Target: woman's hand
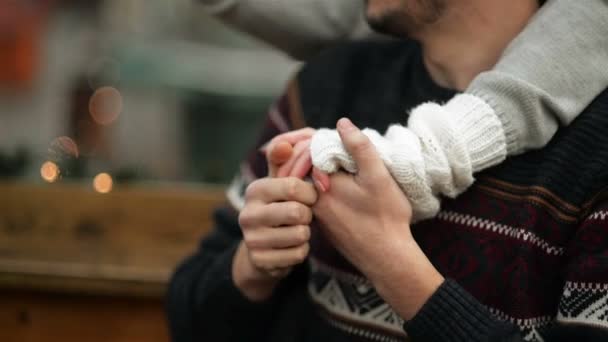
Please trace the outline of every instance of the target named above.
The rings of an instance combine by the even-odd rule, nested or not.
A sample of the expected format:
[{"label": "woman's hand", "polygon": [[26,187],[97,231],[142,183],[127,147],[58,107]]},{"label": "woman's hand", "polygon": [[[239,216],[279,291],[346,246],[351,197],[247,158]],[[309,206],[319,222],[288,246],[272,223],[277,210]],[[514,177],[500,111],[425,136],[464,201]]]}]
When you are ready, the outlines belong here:
[{"label": "woman's hand", "polygon": [[245,296],[254,301],[261,301],[270,297],[277,283],[291,271],[292,267],[304,261],[308,255],[312,212],[311,207],[318,197],[313,185],[296,178],[277,178],[276,175],[279,167],[289,159],[294,152],[289,140],[284,142],[273,141],[266,150],[269,173],[268,177],[253,182],[247,189],[245,204],[239,215],[239,223],[243,234],[243,238],[233,260],[232,276],[235,284]]},{"label": "woman's hand", "polygon": [[[322,223],[323,232],[336,248],[373,283],[380,295],[406,319],[412,318],[443,281],[442,277],[435,269],[413,239],[410,229],[412,210],[410,203],[391,176],[370,140],[347,119],[341,119],[338,123],[338,130],[345,147],[353,157],[360,171],[355,175],[340,173],[331,176],[331,190],[325,191],[319,189],[319,199],[313,207],[314,216]],[[321,173],[315,169],[312,178],[317,178]]]}]

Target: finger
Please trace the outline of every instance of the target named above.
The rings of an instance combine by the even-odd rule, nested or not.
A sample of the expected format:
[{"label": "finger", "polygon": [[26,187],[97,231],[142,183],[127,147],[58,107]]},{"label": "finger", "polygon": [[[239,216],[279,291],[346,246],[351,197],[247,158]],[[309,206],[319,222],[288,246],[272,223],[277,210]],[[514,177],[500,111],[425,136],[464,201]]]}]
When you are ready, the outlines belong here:
[{"label": "finger", "polygon": [[343,118],[338,121],[337,129],[346,150],[351,154],[359,169],[359,174],[364,177],[367,174],[378,174],[384,165],[375,147],[367,136],[348,119],[347,118]]},{"label": "finger", "polygon": [[254,265],[267,271],[274,271],[278,268],[287,268],[302,263],[308,255],[310,248],[309,244],[304,244],[299,246],[290,248],[282,249],[252,250],[249,251],[251,259]]},{"label": "finger", "polygon": [[269,177],[276,177],[279,167],[290,159],[293,154],[293,148],[291,144],[287,142],[281,142],[272,145],[266,152],[266,156],[268,163]]},{"label": "finger", "polygon": [[264,249],[281,249],[299,246],[308,243],[311,235],[309,226],[305,225],[301,225],[297,226],[272,228],[261,228],[244,231],[244,240],[249,250]]},{"label": "finger", "polygon": [[312,213],[309,207],[301,203],[292,201],[288,202],[275,202],[263,205],[251,205],[244,208],[239,215],[239,225],[244,228],[255,227],[274,227],[298,225],[308,225],[312,220]]},{"label": "finger", "polygon": [[269,145],[282,141],[290,143],[292,145],[296,145],[299,141],[310,139],[314,135],[315,131],[313,128],[306,128],[301,129],[292,131],[279,135],[272,139]]},{"label": "finger", "polygon": [[302,179],[308,175],[311,171],[313,166],[310,152],[310,148],[307,148],[305,152],[299,157],[291,171],[290,176]]},{"label": "finger", "polygon": [[289,176],[292,169],[298,159],[305,151],[309,150],[310,140],[305,140],[299,142],[294,146],[292,155],[291,155],[289,160],[280,167],[277,174],[277,177],[285,177]]},{"label": "finger", "polygon": [[286,177],[294,177],[302,179],[307,175],[312,167],[312,160],[310,154],[310,142],[312,141],[308,140],[301,143],[302,148],[297,151],[292,158],[289,163],[286,163],[279,171],[279,175]]},{"label": "finger", "polygon": [[265,144],[259,149],[262,153],[267,154],[268,150],[272,149],[277,143],[282,142],[286,142],[293,146],[300,141],[309,139],[315,134],[315,129],[308,127],[305,128],[281,134],[275,137]]},{"label": "finger", "polygon": [[312,177],[315,184],[319,191],[324,192],[326,192],[330,190],[330,178],[328,174],[327,174],[315,167],[312,172]]},{"label": "finger", "polygon": [[309,206],[313,205],[317,199],[317,193],[314,186],[300,179],[291,177],[285,178],[266,178],[258,179],[248,186],[245,196],[247,201],[259,201],[265,203],[270,203],[284,201],[294,201]]}]

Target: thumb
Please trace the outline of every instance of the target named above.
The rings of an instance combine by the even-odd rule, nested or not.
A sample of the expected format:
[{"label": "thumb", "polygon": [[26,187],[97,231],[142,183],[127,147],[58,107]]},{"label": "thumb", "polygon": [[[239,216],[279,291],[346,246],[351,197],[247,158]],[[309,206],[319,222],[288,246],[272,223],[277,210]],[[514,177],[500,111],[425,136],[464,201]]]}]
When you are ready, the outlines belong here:
[{"label": "thumb", "polygon": [[266,158],[268,163],[268,167],[269,177],[273,178],[277,176],[278,170],[281,165],[288,161],[291,157],[293,152],[293,148],[291,144],[287,142],[282,141],[275,144],[272,144],[266,152]]},{"label": "thumb", "polygon": [[353,159],[357,165],[361,176],[378,173],[384,165],[375,147],[367,136],[348,119],[346,118],[341,118],[337,124],[337,129],[346,150],[352,155]]}]

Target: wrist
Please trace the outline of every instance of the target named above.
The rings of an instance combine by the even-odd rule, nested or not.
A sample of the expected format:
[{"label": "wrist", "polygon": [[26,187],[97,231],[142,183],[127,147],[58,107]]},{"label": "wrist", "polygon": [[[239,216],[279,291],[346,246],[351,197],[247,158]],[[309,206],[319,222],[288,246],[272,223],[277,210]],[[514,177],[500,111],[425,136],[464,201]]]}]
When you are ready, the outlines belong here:
[{"label": "wrist", "polygon": [[232,277],[235,287],[238,288],[245,297],[254,302],[261,302],[270,298],[275,288],[279,281],[279,279],[271,276],[260,270],[252,264],[248,256],[248,250],[246,245],[241,241],[233,259],[232,272]]},{"label": "wrist", "polygon": [[413,318],[444,281],[443,276],[438,272],[412,237],[397,243],[393,243],[391,247],[386,250],[385,258],[389,259],[388,265],[379,273],[369,278],[381,297],[405,320],[409,320]]}]

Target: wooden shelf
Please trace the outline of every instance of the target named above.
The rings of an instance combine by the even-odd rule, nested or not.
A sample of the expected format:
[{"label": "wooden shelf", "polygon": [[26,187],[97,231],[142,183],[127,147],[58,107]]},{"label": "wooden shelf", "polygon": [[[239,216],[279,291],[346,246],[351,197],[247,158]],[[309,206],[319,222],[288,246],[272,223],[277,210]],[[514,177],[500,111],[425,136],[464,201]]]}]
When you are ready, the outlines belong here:
[{"label": "wooden shelf", "polygon": [[199,241],[211,228],[211,212],[224,201],[223,189],[218,188],[202,188],[198,190],[188,190],[167,186],[163,187],[135,186],[124,189],[118,189],[108,194],[99,194],[82,185],[60,184],[56,185],[15,183],[0,183],[0,288],[89,294],[134,296],[159,298],[163,295],[168,279],[178,263],[194,251]]}]

